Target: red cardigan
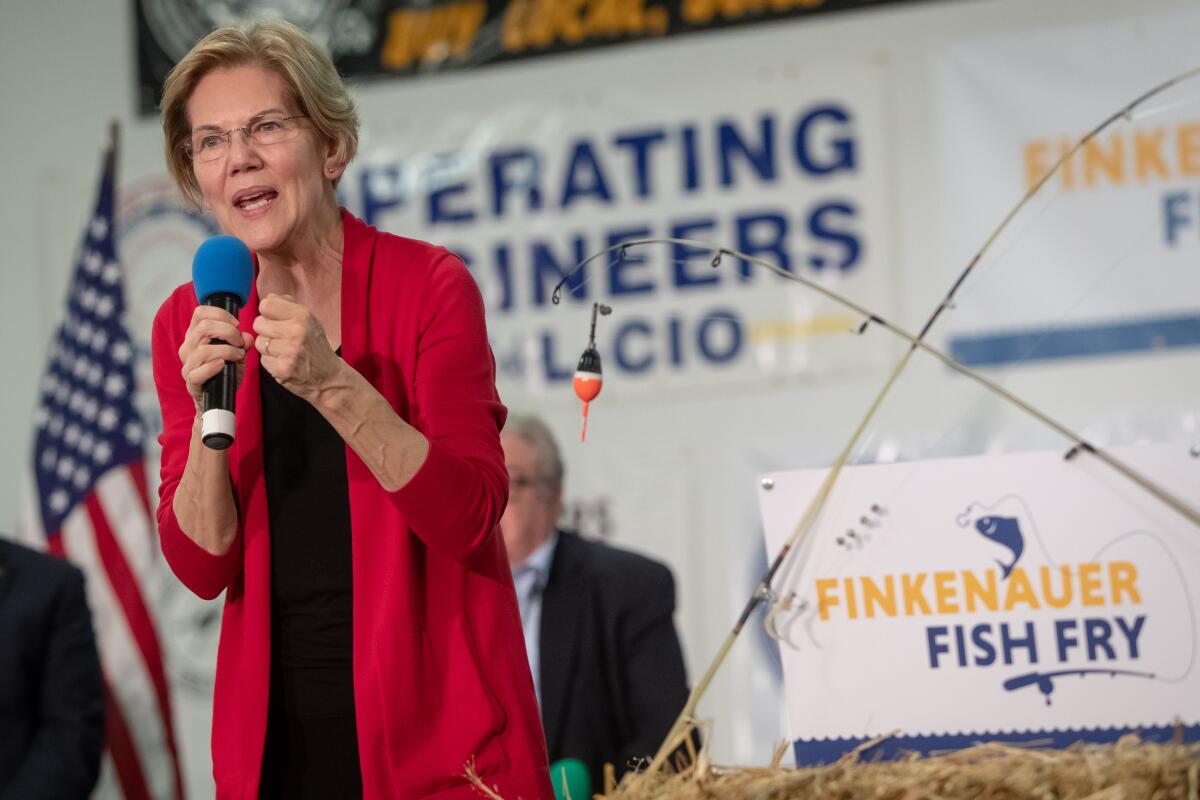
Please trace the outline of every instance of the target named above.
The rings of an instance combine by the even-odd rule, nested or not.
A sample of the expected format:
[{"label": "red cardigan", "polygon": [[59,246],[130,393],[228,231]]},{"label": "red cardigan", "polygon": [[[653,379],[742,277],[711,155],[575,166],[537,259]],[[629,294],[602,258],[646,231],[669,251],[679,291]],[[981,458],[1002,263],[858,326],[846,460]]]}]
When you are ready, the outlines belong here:
[{"label": "red cardigan", "polygon": [[[342,356],[430,441],[429,457],[402,489],[386,492],[349,446],[346,450],[352,529],[353,587],[353,669],[358,738],[365,798],[479,798],[463,777],[469,759],[483,779],[508,800],[551,798],[545,746],[508,562],[497,527],[507,499],[507,477],[498,435],[507,412],[497,396],[480,292],[460,260],[442,248],[383,233],[343,211]],[[263,467],[258,353],[251,348],[237,399],[237,434],[229,459],[239,518],[238,537],[225,555],[211,555],[182,533],[171,506],[187,457],[195,409],[182,379],[178,350],[197,302],[190,282],[176,289],[156,314],[152,337],[153,367],[163,418],[160,501],[157,515],[162,551],[177,577],[199,596],[211,599],[226,590],[215,686],[212,741],[214,774],[219,798],[257,799],[267,720],[270,643],[270,540]],[[240,314],[240,327],[249,332],[259,304],[256,291]]]}]

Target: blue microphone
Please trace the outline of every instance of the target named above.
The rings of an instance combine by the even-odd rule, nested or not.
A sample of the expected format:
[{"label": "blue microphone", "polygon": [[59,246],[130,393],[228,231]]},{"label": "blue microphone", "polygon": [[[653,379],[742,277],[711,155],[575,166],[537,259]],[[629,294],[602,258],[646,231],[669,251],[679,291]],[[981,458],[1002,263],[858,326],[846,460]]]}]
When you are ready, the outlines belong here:
[{"label": "blue microphone", "polygon": [[[224,235],[210,238],[198,248],[193,261],[193,283],[197,298],[201,304],[222,308],[236,318],[248,300],[253,279],[253,261],[249,249],[236,237]],[[204,383],[202,403],[202,442],[211,449],[224,450],[233,443],[237,380],[236,364],[227,361],[222,370]],[[214,339],[211,343],[225,343]]]}]

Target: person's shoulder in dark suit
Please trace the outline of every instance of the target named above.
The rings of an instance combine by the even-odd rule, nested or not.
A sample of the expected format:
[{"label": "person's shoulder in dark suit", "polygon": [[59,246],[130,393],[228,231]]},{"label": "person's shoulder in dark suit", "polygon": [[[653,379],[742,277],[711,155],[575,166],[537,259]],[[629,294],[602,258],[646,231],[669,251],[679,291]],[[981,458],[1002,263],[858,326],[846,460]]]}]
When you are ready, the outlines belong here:
[{"label": "person's shoulder in dark suit", "polygon": [[675,609],[675,587],[673,574],[666,565],[649,557],[599,541],[581,537],[574,533],[560,532],[560,537],[570,537],[574,540],[588,571],[597,581],[608,601],[621,605],[634,605],[670,615]]},{"label": "person's shoulder in dark suit", "polygon": [[103,744],[105,689],[81,570],[63,560],[0,538],[0,800],[12,798],[86,798],[96,783]]},{"label": "person's shoulder in dark suit", "polygon": [[658,579],[671,578],[671,570],[664,564],[652,558],[629,549],[596,539],[586,538],[570,531],[559,531],[560,537],[574,539],[580,549],[593,569],[607,577],[619,581],[642,579],[650,577]]},{"label": "person's shoulder in dark suit", "polygon": [[[595,788],[599,791],[603,763],[613,763],[618,779],[627,767],[653,755],[686,702],[688,691],[682,650],[673,617],[676,603],[674,578],[668,566],[637,553],[560,531],[547,591],[544,597],[542,663],[543,685],[568,683],[565,708],[559,706],[555,692],[543,695],[543,702],[550,703],[547,733],[552,758],[579,758],[587,765]],[[583,649],[571,660],[553,651],[557,642],[575,642]],[[566,619],[563,611],[548,606],[566,602],[574,616]],[[554,636],[545,638],[547,619],[557,619]],[[559,673],[553,679],[547,671]]]}]

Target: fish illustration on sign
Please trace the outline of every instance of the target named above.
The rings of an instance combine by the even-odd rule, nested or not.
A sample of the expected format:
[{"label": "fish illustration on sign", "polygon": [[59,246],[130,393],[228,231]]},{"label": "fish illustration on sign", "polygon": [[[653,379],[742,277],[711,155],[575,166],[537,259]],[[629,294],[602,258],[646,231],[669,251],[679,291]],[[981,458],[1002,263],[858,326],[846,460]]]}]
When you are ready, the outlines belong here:
[{"label": "fish illustration on sign", "polygon": [[1007,551],[1007,555],[994,561],[1002,569],[1002,579],[1007,579],[1026,551],[1028,533],[1035,536],[1031,546],[1043,549],[1032,516],[1021,498],[1014,495],[1008,495],[989,505],[977,501],[970,503],[964,512],[956,517],[958,527],[972,531]]},{"label": "fish illustration on sign", "polygon": [[975,529],[986,538],[1008,549],[1012,554],[1011,561],[1007,564],[998,559],[994,560],[1003,569],[1003,578],[1007,579],[1024,551],[1024,538],[1017,518],[988,515],[977,519],[974,524]]}]

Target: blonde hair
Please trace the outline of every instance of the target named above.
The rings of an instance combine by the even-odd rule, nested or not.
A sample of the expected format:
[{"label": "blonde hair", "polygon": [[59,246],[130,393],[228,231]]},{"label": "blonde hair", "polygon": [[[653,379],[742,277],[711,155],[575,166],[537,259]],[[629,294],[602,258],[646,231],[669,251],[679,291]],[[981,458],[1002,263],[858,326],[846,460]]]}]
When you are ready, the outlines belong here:
[{"label": "blonde hair", "polygon": [[295,102],[320,134],[335,145],[335,157],[344,164],[352,160],[357,150],[359,121],[355,105],[328,54],[301,29],[285,21],[271,20],[246,25],[218,28],[202,39],[172,68],[165,81],[160,107],[168,169],[175,183],[185,198],[200,206],[201,193],[192,168],[192,162],[184,147],[191,135],[191,124],[187,112],[187,102],[200,80],[213,70],[251,65],[274,70],[289,84],[291,102]]}]

